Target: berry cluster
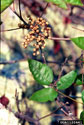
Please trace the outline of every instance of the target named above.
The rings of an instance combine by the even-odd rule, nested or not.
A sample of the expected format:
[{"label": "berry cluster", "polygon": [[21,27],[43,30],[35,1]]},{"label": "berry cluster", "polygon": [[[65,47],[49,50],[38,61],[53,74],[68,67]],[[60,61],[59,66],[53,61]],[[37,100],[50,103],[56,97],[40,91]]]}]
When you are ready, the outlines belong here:
[{"label": "berry cluster", "polygon": [[[24,48],[28,48],[27,47],[34,39],[36,42],[36,43],[32,45],[34,46],[33,53],[34,57],[36,55],[38,55],[40,54],[39,50],[42,49],[46,48],[45,47],[45,41],[44,40],[49,37],[49,36],[51,29],[49,26],[48,22],[45,22],[47,21],[42,18],[38,18],[35,20],[30,17],[29,18],[29,23],[30,27],[29,28],[29,32],[25,37],[25,39],[23,43],[22,43],[24,47]],[[26,26],[23,27],[26,28]]]}]

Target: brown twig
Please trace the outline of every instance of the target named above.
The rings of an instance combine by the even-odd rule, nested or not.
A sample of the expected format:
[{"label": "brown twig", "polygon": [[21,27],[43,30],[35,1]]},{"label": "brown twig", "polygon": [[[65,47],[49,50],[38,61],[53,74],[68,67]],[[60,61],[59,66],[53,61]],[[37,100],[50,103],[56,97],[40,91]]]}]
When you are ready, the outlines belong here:
[{"label": "brown twig", "polygon": [[64,69],[64,67],[68,59],[69,58],[66,58],[62,66],[61,72],[60,72],[57,80],[54,84],[58,82],[59,81]]},{"label": "brown twig", "polygon": [[16,103],[19,114],[21,111],[19,107],[19,102],[17,89],[16,89],[15,93]]},{"label": "brown twig", "polygon": [[14,28],[14,29],[2,30],[0,32],[12,31],[17,30],[22,28]]},{"label": "brown twig", "polygon": [[50,3],[47,3],[41,15],[39,16],[42,17],[49,4]]},{"label": "brown twig", "polygon": [[57,92],[65,97],[66,97],[71,100],[77,103],[79,103],[83,105],[84,105],[83,103],[78,101],[74,99],[69,96],[66,95],[60,91],[56,89],[55,89]]},{"label": "brown twig", "polygon": [[16,112],[15,115],[16,117],[22,120],[26,120],[26,121],[34,123],[36,125],[37,125],[37,123],[38,121],[32,118],[27,115],[21,114],[23,113]]},{"label": "brown twig", "polygon": [[80,28],[72,27],[73,28],[80,31],[84,32],[84,30],[78,29]]},{"label": "brown twig", "polygon": [[42,55],[44,63],[46,64],[46,61],[44,53],[42,51]]},{"label": "brown twig", "polygon": [[[52,40],[70,40],[70,38],[62,38],[52,37],[48,37],[48,39]],[[58,42],[59,42],[60,41],[58,41]]]},{"label": "brown twig", "polygon": [[57,108],[57,109],[50,113],[38,119],[38,121],[42,120],[43,119],[52,115],[54,115],[52,114],[58,111],[58,110],[65,106],[65,104],[63,104],[63,105]]},{"label": "brown twig", "polygon": [[[0,64],[3,64],[4,65],[17,63],[24,61],[28,61],[26,60],[31,58],[24,58],[22,59],[16,60],[4,61],[0,61]],[[59,62],[55,61],[50,61],[46,60],[46,63],[50,63],[63,65]],[[72,62],[73,61],[69,61],[67,62],[72,63],[74,64],[69,64],[70,65],[74,65],[75,62],[74,61]],[[83,62],[81,61],[79,62],[75,64],[79,64]],[[44,61],[41,60],[36,60],[42,62]],[[69,65],[67,64],[66,64],[67,67]]]}]

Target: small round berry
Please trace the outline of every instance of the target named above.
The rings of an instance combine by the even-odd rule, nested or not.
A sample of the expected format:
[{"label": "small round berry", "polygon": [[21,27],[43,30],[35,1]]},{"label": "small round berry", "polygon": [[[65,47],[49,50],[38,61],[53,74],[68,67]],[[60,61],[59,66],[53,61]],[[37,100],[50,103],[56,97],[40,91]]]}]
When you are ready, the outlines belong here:
[{"label": "small round berry", "polygon": [[22,42],[22,46],[23,45],[26,43]]},{"label": "small round berry", "polygon": [[42,45],[42,43],[40,42],[37,44]]},{"label": "small round berry", "polygon": [[28,45],[28,43],[29,42],[25,41],[25,45]]},{"label": "small round berry", "polygon": [[35,39],[35,36],[32,36],[33,39]]},{"label": "small round berry", "polygon": [[39,30],[36,30],[36,33],[39,33]]},{"label": "small round berry", "polygon": [[27,39],[27,42],[31,41],[29,40],[31,39]]},{"label": "small round berry", "polygon": [[30,36],[31,35],[27,34],[27,37],[30,38]]},{"label": "small round berry", "polygon": [[44,37],[42,37],[41,40],[44,41]]},{"label": "small round berry", "polygon": [[50,23],[46,22],[47,25]]},{"label": "small round berry", "polygon": [[33,21],[32,19],[31,24],[34,24],[34,20]]},{"label": "small round berry", "polygon": [[36,49],[39,49],[39,45],[36,45]]},{"label": "small round berry", "polygon": [[26,35],[25,37],[26,41],[28,37]]},{"label": "small round berry", "polygon": [[48,33],[46,31],[45,36],[48,36]]},{"label": "small round berry", "polygon": [[40,47],[43,49],[46,47],[44,46]]},{"label": "small round berry", "polygon": [[40,16],[39,20],[43,20],[42,16],[41,18]]},{"label": "small round berry", "polygon": [[40,53],[38,50],[36,54],[39,55]]},{"label": "small round berry", "polygon": [[27,48],[27,45],[24,45],[24,48]]},{"label": "small round berry", "polygon": [[36,48],[34,48],[33,50],[35,53],[36,49]]},{"label": "small round berry", "polygon": [[39,22],[39,25],[43,24],[41,23],[43,22]]},{"label": "small round berry", "polygon": [[44,32],[44,29],[41,29],[41,32]]},{"label": "small round berry", "polygon": [[33,27],[33,25],[30,25],[31,30]]},{"label": "small round berry", "polygon": [[33,56],[37,55],[35,54],[37,53],[33,53]]},{"label": "small round berry", "polygon": [[35,33],[35,31],[32,31],[29,33],[30,35]]},{"label": "small round berry", "polygon": [[32,45],[36,47],[36,44],[34,44]]}]

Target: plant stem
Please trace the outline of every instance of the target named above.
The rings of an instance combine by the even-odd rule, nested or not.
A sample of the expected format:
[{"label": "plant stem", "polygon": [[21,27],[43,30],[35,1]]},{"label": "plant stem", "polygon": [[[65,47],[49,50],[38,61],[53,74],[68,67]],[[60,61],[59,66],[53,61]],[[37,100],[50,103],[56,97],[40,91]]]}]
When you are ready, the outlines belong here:
[{"label": "plant stem", "polygon": [[57,92],[65,97],[66,97],[71,100],[77,103],[79,103],[83,105],[84,105],[83,103],[76,100],[66,95],[60,91],[56,89],[55,89]]},{"label": "plant stem", "polygon": [[[48,37],[48,39],[52,40],[70,40],[70,38],[62,38],[52,37]],[[57,42],[58,42],[59,41],[57,41]]]}]

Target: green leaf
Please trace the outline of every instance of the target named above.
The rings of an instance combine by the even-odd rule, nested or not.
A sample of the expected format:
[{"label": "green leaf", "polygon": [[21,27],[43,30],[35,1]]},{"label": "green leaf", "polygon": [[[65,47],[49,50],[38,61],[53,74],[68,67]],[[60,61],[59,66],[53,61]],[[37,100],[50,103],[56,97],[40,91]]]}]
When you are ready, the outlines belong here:
[{"label": "green leaf", "polygon": [[80,85],[84,84],[84,76],[83,79],[83,84],[82,81],[82,74],[79,74],[76,79],[75,81],[76,85]]},{"label": "green leaf", "polygon": [[1,6],[0,13],[3,12],[6,8],[10,6],[10,4],[15,0],[1,0]]},{"label": "green leaf", "polygon": [[84,125],[84,110],[83,110],[80,115],[80,120],[83,120],[83,125]]},{"label": "green leaf", "polygon": [[77,46],[83,50],[84,50],[84,37],[79,37],[75,38],[71,38],[72,42],[74,42]]},{"label": "green leaf", "polygon": [[61,77],[59,81],[57,83],[57,89],[62,90],[69,88],[72,84],[76,78],[77,76],[77,72],[76,71],[72,71],[67,74]]},{"label": "green leaf", "polygon": [[84,104],[84,89],[82,92],[82,100]]},{"label": "green leaf", "polygon": [[67,9],[67,4],[76,5],[83,6],[82,2],[80,1],[82,0],[45,0],[45,1],[54,3],[55,4],[59,7],[62,8]]},{"label": "green leaf", "polygon": [[65,2],[69,4],[82,6],[84,5],[82,3],[81,0],[65,0]]},{"label": "green leaf", "polygon": [[37,101],[37,102],[41,102],[54,101],[55,98],[57,98],[58,94],[53,88],[45,88],[43,89],[42,89],[34,93],[30,98],[30,100]]},{"label": "green leaf", "polygon": [[50,70],[50,66],[49,68],[46,64],[42,64],[41,62],[34,60],[30,59],[28,60],[29,64],[29,68],[32,73],[32,74],[34,78],[39,84],[44,85],[50,85],[48,84],[52,83],[53,79],[53,73],[51,69]]},{"label": "green leaf", "polygon": [[62,8],[67,9],[67,6],[64,0],[45,0],[45,1],[54,3],[55,4],[59,7]]}]

